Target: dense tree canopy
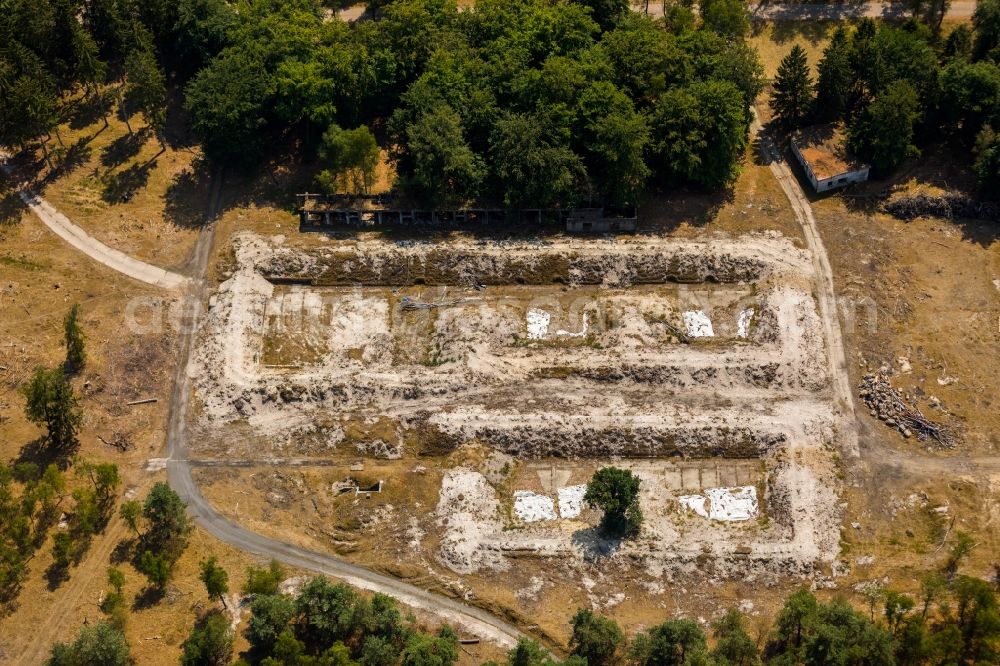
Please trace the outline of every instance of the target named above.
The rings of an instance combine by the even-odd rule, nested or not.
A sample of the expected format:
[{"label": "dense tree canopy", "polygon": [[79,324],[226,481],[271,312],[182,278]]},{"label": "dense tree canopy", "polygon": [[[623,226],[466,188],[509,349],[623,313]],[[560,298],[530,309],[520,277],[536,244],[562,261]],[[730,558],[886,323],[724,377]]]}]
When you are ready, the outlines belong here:
[{"label": "dense tree canopy", "polygon": [[[474,11],[460,12],[454,0],[399,0],[381,3],[375,20],[350,24],[328,19],[319,0],[267,0],[239,5],[223,0],[90,0],[43,0],[37,13],[26,0],[12,0],[14,11],[0,26],[0,94],[0,142],[19,146],[44,137],[56,127],[60,93],[79,85],[93,91],[107,83],[121,84],[120,109],[126,121],[139,112],[164,141],[169,87],[181,88],[190,126],[209,158],[228,163],[253,166],[267,150],[294,150],[309,160],[324,152],[321,182],[328,189],[366,190],[370,179],[374,137],[396,159],[400,186],[429,205],[449,205],[473,199],[492,199],[510,206],[568,206],[585,201],[618,205],[635,204],[645,187],[694,185],[709,188],[725,187],[736,174],[750,118],[749,107],[763,85],[762,67],[746,41],[747,11],[740,0],[714,0],[702,4],[703,25],[674,12],[668,24],[631,12],[627,0],[479,0]],[[692,94],[686,98],[703,117],[721,111],[726,135],[722,151],[695,139],[671,150],[681,161],[664,164],[666,140],[651,120],[666,94],[715,90],[704,85],[732,83],[743,96]],[[54,21],[36,20],[48,10]],[[699,108],[706,101],[726,108]],[[707,120],[691,131],[705,131]]]}]

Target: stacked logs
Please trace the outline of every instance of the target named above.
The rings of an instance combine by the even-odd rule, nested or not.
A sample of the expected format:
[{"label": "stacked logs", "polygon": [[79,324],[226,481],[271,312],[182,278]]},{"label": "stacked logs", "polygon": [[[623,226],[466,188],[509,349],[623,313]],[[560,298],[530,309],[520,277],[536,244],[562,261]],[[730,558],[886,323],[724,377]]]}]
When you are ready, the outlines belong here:
[{"label": "stacked logs", "polygon": [[920,442],[931,438],[944,448],[955,448],[954,439],[946,427],[927,419],[919,410],[905,402],[899,392],[890,385],[887,373],[881,372],[865,374],[860,383],[859,394],[869,409],[871,414],[897,430],[906,438],[915,435]]}]

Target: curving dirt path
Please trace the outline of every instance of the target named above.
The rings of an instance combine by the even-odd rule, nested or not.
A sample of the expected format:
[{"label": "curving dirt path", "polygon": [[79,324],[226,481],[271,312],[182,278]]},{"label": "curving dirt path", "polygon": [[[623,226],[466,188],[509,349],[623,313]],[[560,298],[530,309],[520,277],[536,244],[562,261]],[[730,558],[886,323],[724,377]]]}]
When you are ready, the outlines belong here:
[{"label": "curving dirt path", "polygon": [[761,157],[766,161],[789,201],[803,231],[812,260],[816,279],[816,294],[826,342],[831,377],[836,402],[842,413],[845,452],[856,458],[860,455],[855,417],[855,405],[838,316],[837,301],[832,269],[808,199],[802,189],[800,183],[781,156],[781,152],[761,126],[755,111],[750,134],[758,138]]},{"label": "curving dirt path", "polygon": [[260,535],[239,526],[217,512],[201,493],[191,474],[192,467],[187,458],[186,435],[186,420],[191,390],[187,369],[197,333],[197,325],[202,304],[206,302],[210,288],[204,280],[212,244],[221,191],[221,177],[217,175],[207,219],[211,221],[203,228],[196,244],[191,265],[193,278],[188,284],[185,295],[192,307],[185,308],[190,317],[182,325],[179,343],[180,350],[174,378],[167,428],[167,472],[169,484],[187,504],[189,511],[201,527],[214,537],[243,550],[265,557],[274,558],[292,566],[333,576],[356,587],[389,595],[410,606],[433,614],[481,638],[510,648],[525,634],[512,624],[486,611],[458,600],[443,596],[329,555],[312,551]]},{"label": "curving dirt path", "polygon": [[[15,184],[18,196],[52,232],[77,249],[105,266],[147,284],[167,289],[182,289],[188,281],[187,277],[138,260],[104,244],[76,225],[38,194],[21,184]],[[7,155],[0,151],[0,170],[13,178],[13,169],[6,163]]]}]

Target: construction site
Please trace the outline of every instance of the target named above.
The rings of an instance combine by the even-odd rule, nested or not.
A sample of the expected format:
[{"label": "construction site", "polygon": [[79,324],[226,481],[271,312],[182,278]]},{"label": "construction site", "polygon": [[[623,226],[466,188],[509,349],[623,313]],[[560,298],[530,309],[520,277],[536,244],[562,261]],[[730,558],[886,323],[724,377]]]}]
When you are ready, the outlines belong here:
[{"label": "construction site", "polygon": [[[393,484],[421,484],[430,496],[409,506],[389,505],[409,534],[437,536],[415,540],[422,557],[459,574],[505,570],[524,556],[584,562],[608,556],[634,561],[652,579],[708,568],[728,579],[754,572],[830,576],[839,548],[838,484],[834,462],[842,445],[840,417],[834,406],[821,324],[811,292],[811,264],[807,253],[779,235],[753,235],[734,240],[559,240],[548,243],[455,241],[445,245],[380,240],[334,241],[308,251],[246,232],[235,235],[230,260],[207,313],[190,370],[200,415],[190,454],[200,460],[208,498],[229,497],[250,485],[271,499],[285,495],[261,480],[295,474],[294,465],[322,466],[317,482],[302,481],[286,500],[312,502],[308,531],[335,533],[344,490],[393,492]],[[609,543],[595,530],[598,515],[581,502],[591,472],[608,463],[629,468],[642,479],[643,532],[636,540]],[[220,476],[218,467],[280,460],[283,472]],[[255,501],[241,497],[233,517],[246,519]],[[223,514],[235,511],[229,501],[215,502]],[[331,537],[326,547],[336,549],[342,538]]]}]

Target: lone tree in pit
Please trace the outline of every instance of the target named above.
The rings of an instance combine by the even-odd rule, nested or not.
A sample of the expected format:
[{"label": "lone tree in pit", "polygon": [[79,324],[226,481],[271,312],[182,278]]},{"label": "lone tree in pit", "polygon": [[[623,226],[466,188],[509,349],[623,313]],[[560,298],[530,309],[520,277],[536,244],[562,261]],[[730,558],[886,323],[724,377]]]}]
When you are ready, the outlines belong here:
[{"label": "lone tree in pit", "polygon": [[614,467],[606,467],[597,471],[587,486],[584,500],[589,506],[603,510],[604,514],[601,523],[601,530],[608,536],[619,538],[634,536],[638,534],[643,518],[638,499],[641,480],[636,475],[627,470]]}]

